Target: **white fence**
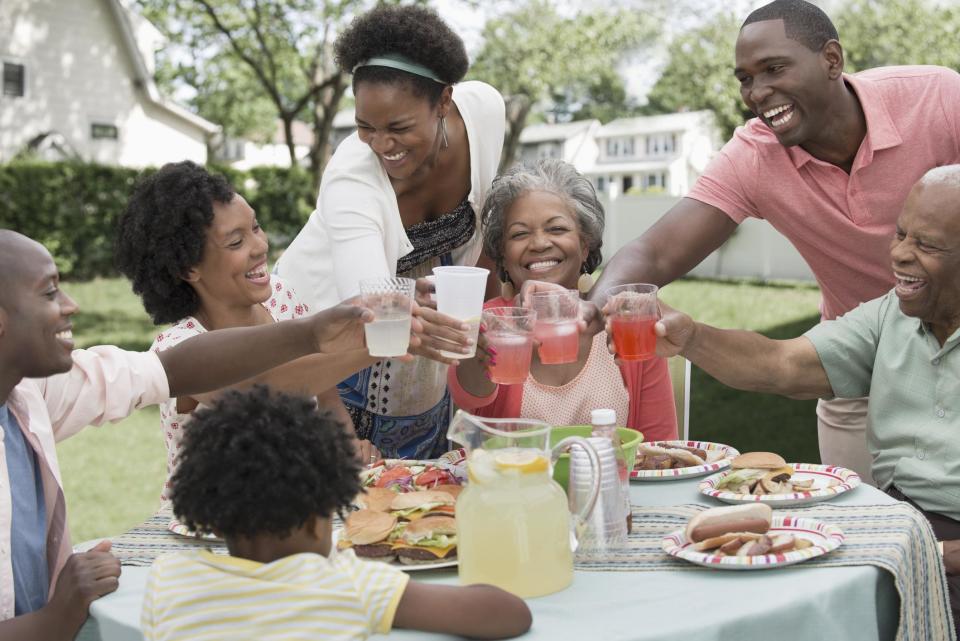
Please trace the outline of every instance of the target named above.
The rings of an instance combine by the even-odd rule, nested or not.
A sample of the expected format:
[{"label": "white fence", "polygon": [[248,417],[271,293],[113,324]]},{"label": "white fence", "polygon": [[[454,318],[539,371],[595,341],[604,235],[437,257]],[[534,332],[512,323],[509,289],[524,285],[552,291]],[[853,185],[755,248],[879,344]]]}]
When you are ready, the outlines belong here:
[{"label": "white fence", "polygon": [[[765,221],[749,219],[741,224],[733,236],[692,271],[691,275],[714,278],[755,278],[765,280],[792,280],[813,281],[814,277],[806,263],[789,241]],[[665,213],[680,198],[667,196],[622,196],[613,200],[603,199],[606,215],[603,251],[605,261],[612,257],[621,247],[640,235]]]}]

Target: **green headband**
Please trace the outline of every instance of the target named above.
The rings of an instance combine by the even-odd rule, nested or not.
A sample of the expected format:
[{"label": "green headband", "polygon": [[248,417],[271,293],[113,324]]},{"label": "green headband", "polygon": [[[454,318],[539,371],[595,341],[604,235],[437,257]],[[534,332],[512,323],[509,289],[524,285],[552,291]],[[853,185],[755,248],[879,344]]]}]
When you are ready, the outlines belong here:
[{"label": "green headband", "polygon": [[426,67],[415,62],[400,54],[389,53],[381,56],[372,57],[365,61],[359,63],[351,70],[354,74],[358,68],[368,66],[377,66],[393,68],[426,78],[445,85],[448,84],[442,80],[432,71]]}]

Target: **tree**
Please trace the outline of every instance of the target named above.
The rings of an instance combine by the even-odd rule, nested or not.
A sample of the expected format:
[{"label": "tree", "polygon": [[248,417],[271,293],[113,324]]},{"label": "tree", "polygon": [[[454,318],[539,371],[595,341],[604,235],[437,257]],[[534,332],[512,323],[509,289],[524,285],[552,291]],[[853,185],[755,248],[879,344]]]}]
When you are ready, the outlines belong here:
[{"label": "tree", "polygon": [[661,75],[649,93],[645,111],[652,114],[707,109],[713,111],[725,139],[729,138],[735,129],[753,115],[742,103],[737,82],[733,74],[735,42],[739,32],[740,21],[732,14],[724,12],[708,23],[679,35],[668,47],[668,61]]},{"label": "tree", "polygon": [[347,77],[335,67],[332,57],[332,41],[337,27],[349,12],[361,5],[361,0],[138,0],[146,15],[173,41],[185,47],[187,53],[179,63],[169,56],[164,70],[196,91],[193,103],[203,116],[220,121],[230,133],[242,135],[272,131],[272,122],[268,123],[267,106],[272,107],[273,117],[281,120],[292,167],[297,165],[292,132],[293,120],[302,118],[313,124],[314,140],[308,155],[314,186],[318,185],[328,154],[328,142],[333,120],[347,84]]},{"label": "tree", "polygon": [[512,164],[518,146],[520,134],[533,108],[547,102],[546,111],[559,103],[573,104],[589,102],[592,90],[625,97],[625,92],[619,93],[608,85],[623,82],[614,72],[624,53],[637,49],[654,37],[656,26],[643,12],[630,11],[578,13],[572,17],[562,17],[547,0],[530,0],[518,9],[488,21],[482,32],[483,44],[471,71],[471,77],[490,82],[504,94],[507,108],[507,132],[500,166],[501,172]]},{"label": "tree", "polygon": [[960,69],[960,13],[956,6],[938,6],[923,0],[850,0],[836,17],[836,24],[845,51],[845,70],[849,72],[881,66],[913,64],[934,64]]}]

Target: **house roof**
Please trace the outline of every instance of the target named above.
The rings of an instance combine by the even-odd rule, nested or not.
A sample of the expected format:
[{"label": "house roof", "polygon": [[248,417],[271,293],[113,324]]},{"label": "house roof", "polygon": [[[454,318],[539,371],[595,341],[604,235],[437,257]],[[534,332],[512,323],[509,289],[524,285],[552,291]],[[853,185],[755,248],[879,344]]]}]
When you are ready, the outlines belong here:
[{"label": "house roof", "polygon": [[705,122],[713,124],[713,112],[706,110],[686,112],[616,119],[602,126],[596,133],[596,138],[681,131]]},{"label": "house roof", "polygon": [[217,134],[221,127],[203,118],[161,95],[155,83],[149,66],[138,44],[130,10],[124,0],[106,0],[118,24],[121,35],[122,43],[131,59],[136,76],[135,81],[136,85],[143,89],[144,94],[153,104],[200,129],[209,135]]},{"label": "house roof", "polygon": [[525,127],[521,133],[520,138],[520,144],[531,144],[554,141],[565,141],[599,124],[599,120],[583,120],[566,123],[554,124],[536,124]]}]

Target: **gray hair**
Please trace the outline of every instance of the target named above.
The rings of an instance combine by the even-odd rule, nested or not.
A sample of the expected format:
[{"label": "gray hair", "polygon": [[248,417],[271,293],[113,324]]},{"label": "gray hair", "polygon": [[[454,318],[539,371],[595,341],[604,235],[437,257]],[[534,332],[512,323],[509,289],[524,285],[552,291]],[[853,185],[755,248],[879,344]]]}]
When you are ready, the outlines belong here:
[{"label": "gray hair", "polygon": [[601,246],[605,220],[604,210],[598,199],[592,183],[571,165],[561,160],[549,159],[530,163],[520,164],[494,179],[481,211],[484,246],[488,256],[495,261],[501,280],[506,280],[506,273],[503,267],[504,252],[503,248],[506,214],[517,199],[530,192],[541,191],[554,194],[566,201],[576,218],[579,232],[587,244],[588,255],[581,270],[587,273],[593,272],[602,262]]}]

